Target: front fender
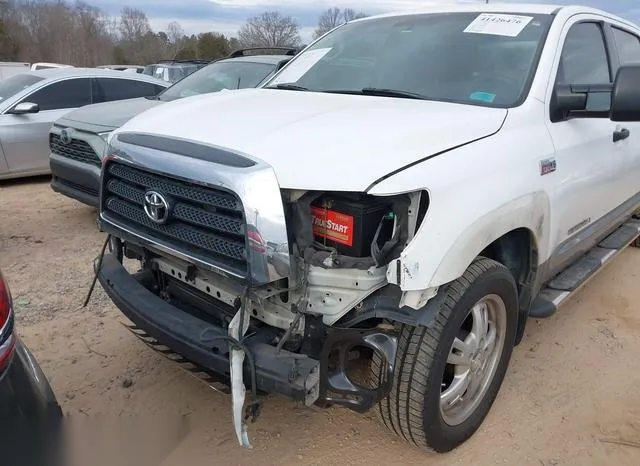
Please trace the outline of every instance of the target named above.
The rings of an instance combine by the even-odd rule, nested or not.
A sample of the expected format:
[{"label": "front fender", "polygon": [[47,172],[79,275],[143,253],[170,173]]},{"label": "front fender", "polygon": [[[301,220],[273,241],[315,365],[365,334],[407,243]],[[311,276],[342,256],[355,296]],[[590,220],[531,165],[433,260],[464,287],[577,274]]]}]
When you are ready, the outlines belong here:
[{"label": "front fender", "polygon": [[545,192],[537,192],[520,197],[486,214],[469,225],[463,231],[446,251],[436,269],[428,286],[432,288],[459,278],[476,257],[488,246],[499,238],[516,229],[523,228],[529,230],[535,239],[538,250],[543,252],[539,257],[545,257],[548,248],[549,212],[549,200]]},{"label": "front fender", "polygon": [[[502,236],[518,228],[524,228],[530,231],[535,239],[540,258],[545,257],[548,249],[549,213],[549,200],[547,194],[542,191],[525,195],[486,212],[478,218],[465,217],[464,212],[453,210],[451,204],[443,203],[433,203],[428,214],[414,238],[402,253],[400,259],[391,263],[387,272],[389,282],[398,284],[403,291],[423,290],[440,286],[459,278],[476,257],[489,245]],[[447,234],[454,231],[455,235]],[[445,207],[450,211],[444,211]]]}]

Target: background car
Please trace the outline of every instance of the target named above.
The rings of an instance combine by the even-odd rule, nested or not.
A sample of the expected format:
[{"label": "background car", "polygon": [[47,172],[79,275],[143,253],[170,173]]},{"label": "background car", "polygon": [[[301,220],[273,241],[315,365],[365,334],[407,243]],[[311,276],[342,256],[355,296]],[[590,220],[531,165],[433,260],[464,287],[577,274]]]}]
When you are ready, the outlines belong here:
[{"label": "background car", "polygon": [[[249,53],[260,49],[239,49],[226,58],[215,61],[171,86],[152,99],[146,98],[133,99],[125,102],[113,102],[87,106],[69,113],[54,123],[51,129],[50,142],[50,167],[53,175],[51,185],[53,190],[93,207],[97,207],[101,164],[108,134],[119,127],[138,114],[166,102],[186,97],[229,89],[257,87],[290,60],[297,53],[297,49],[287,48],[273,48],[282,54],[275,55],[253,55]],[[68,144],[61,144],[62,138],[66,140]]]},{"label": "background car", "polygon": [[110,70],[75,68],[58,68],[29,72],[13,76],[0,82],[0,179],[16,178],[50,173],[48,157],[49,151],[49,131],[53,122],[73,109],[90,104],[146,96],[153,96],[167,87],[167,83],[152,77],[134,73],[126,73]]},{"label": "background car", "polygon": [[14,75],[30,71],[30,64],[25,62],[0,62],[0,80],[6,79]]},{"label": "background car", "polygon": [[120,71],[139,73],[143,73],[143,72],[145,68],[144,66],[134,65],[102,65],[97,67],[97,68],[104,69],[110,69]]},{"label": "background car", "polygon": [[210,60],[161,60],[155,64],[146,66],[141,73],[148,75],[173,83],[178,81],[210,63]]},{"label": "background car", "polygon": [[35,71],[39,70],[57,68],[69,68],[73,67],[72,65],[55,63],[37,62],[39,63],[34,63],[30,66],[31,71]]}]

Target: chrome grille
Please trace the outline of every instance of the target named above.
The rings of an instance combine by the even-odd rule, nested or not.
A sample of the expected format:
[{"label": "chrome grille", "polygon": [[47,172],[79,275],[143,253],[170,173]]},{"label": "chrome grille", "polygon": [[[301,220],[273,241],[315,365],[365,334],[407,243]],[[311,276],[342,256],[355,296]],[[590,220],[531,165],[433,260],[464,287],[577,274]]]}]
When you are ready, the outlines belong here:
[{"label": "chrome grille", "polygon": [[[151,240],[167,245],[182,252],[208,262],[232,268],[234,272],[245,274],[247,270],[245,227],[242,202],[234,195],[218,189],[194,185],[168,176],[152,173],[117,162],[107,164],[104,172],[102,194],[102,214],[138,234]],[[163,224],[156,223],[147,216],[144,209],[144,196],[149,189],[159,192],[168,199],[171,206],[167,221]]]},{"label": "chrome grille", "polygon": [[92,147],[85,141],[74,139],[68,144],[64,144],[62,143],[59,135],[54,134],[50,134],[49,142],[51,152],[66,158],[93,165],[101,168],[101,159]]}]

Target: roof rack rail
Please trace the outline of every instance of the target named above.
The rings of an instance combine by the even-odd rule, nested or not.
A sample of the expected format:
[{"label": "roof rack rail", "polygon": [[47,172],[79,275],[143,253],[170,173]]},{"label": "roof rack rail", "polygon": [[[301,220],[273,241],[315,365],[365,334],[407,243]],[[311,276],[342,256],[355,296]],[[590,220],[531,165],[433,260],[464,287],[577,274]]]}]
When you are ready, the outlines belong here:
[{"label": "roof rack rail", "polygon": [[285,52],[284,55],[288,55],[292,56],[297,54],[301,50],[297,47],[289,47],[267,46],[261,47],[253,47],[238,49],[232,52],[227,58],[234,58],[244,56],[246,56],[246,52],[258,50],[280,50]]}]

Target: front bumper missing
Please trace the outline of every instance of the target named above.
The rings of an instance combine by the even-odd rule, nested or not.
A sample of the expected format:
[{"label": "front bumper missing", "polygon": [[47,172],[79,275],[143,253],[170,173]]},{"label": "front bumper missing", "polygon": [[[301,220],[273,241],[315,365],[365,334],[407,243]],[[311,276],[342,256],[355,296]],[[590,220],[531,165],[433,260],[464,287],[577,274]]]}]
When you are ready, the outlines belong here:
[{"label": "front bumper missing", "polygon": [[[277,348],[268,343],[273,339],[273,328],[266,326],[249,328],[243,342],[254,361],[257,389],[262,392],[280,394],[309,406],[314,403],[321,405],[334,404],[341,405],[358,412],[365,412],[390,393],[397,345],[396,337],[378,330],[329,328],[318,359]],[[238,429],[239,413],[242,409],[244,386],[251,378],[250,366],[236,353],[232,359],[232,345],[223,338],[231,336],[237,338],[239,326],[232,326],[232,332],[193,315],[163,300],[147,288],[154,279],[151,271],[130,275],[113,254],[106,254],[98,275],[100,283],[117,307],[147,336],[178,355],[181,362],[188,362],[198,367],[197,371],[220,376],[216,382],[233,387],[228,391],[234,398],[234,423]],[[368,347],[382,356],[384,370],[378,387],[367,388],[350,380],[347,368],[348,355],[355,347]],[[240,443],[248,446],[248,441],[243,424],[238,432]],[[236,360],[233,372],[231,361]],[[334,364],[336,352],[338,363]]]},{"label": "front bumper missing", "polygon": [[[105,254],[98,278],[105,291],[124,315],[147,334],[176,353],[204,368],[222,376],[222,379],[228,381],[230,375],[229,344],[221,340],[213,340],[214,336],[228,336],[227,331],[171,305],[144,287],[143,282],[150,278],[147,272],[130,275],[112,254]],[[276,354],[276,348],[266,343],[266,335],[258,329],[245,338],[244,343],[255,357],[257,387],[260,391],[280,394],[310,406],[317,400],[319,380],[319,361],[283,350]],[[249,381],[250,374],[245,364],[244,377]]]}]

